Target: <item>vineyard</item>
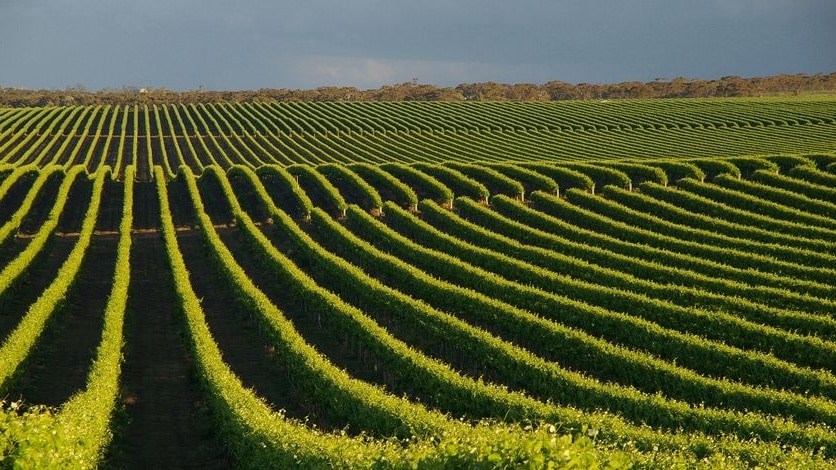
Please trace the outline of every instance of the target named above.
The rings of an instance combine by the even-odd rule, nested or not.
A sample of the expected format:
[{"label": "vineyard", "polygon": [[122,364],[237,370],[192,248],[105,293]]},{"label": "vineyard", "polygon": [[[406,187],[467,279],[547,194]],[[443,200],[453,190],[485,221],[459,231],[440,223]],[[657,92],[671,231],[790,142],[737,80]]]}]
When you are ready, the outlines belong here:
[{"label": "vineyard", "polygon": [[525,102],[299,102],[0,108],[0,468],[620,468],[719,467],[836,468],[836,98],[752,99]]}]

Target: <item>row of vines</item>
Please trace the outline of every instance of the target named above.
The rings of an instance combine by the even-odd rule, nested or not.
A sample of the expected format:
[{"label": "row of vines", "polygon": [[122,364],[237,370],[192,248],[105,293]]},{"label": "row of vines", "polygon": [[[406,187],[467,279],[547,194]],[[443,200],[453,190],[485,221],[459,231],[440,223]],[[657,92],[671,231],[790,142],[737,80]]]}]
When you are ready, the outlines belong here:
[{"label": "row of vines", "polygon": [[827,151],[833,148],[836,131],[836,100],[731,99],[727,100],[643,100],[533,103],[365,102],[192,104],[29,108],[0,109],[0,164],[72,167],[83,164],[90,173],[109,165],[120,180],[131,164],[141,180],[150,180],[157,164],[170,179],[181,165],[199,174],[205,166],[217,165],[225,169],[238,164],[255,168],[267,164],[370,164],[399,163],[565,161],[676,157],[702,157]]},{"label": "row of vines", "polygon": [[238,103],[0,108],[0,468],[164,468],[190,465],[211,468],[545,468],[836,467],[836,99],[763,99],[548,102],[374,102]]},{"label": "row of vines", "polygon": [[[198,177],[190,166],[153,166],[153,181],[142,182],[131,163],[119,177],[107,166],[89,174],[83,165],[6,164],[0,168],[0,304],[1,308],[0,385],[3,395],[23,399],[5,403],[0,417],[2,465],[43,468],[92,467],[106,463],[123,438],[112,422],[120,409],[123,354],[132,345],[123,331],[133,273],[132,247],[153,236],[161,241],[164,262],[152,270],[169,273],[186,352],[212,423],[213,435],[232,465],[243,467],[396,467],[407,468],[527,466],[606,467],[693,465],[810,467],[832,465],[836,448],[836,192],[835,153],[756,157],[513,163],[321,164],[204,166]],[[106,290],[82,294],[102,297],[94,350],[81,370],[39,370],[37,357],[57,334],[72,335],[65,311],[97,255],[94,248],[103,237],[112,239],[112,268],[96,273]],[[219,308],[253,325],[287,394],[272,394],[267,381],[253,382],[235,350],[261,346],[228,342],[217,312]],[[80,376],[77,386],[51,407],[32,402],[26,384],[39,374]],[[25,284],[55,257],[57,266],[34,297]]]}]

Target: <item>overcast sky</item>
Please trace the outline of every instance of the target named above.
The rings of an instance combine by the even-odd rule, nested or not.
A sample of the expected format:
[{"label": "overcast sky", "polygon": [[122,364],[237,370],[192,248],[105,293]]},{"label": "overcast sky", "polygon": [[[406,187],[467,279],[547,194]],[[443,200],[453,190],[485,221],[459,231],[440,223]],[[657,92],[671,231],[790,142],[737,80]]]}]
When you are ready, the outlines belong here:
[{"label": "overcast sky", "polygon": [[92,90],[130,85],[178,90],[205,89],[308,88],[330,85],[372,88],[414,80],[443,86],[490,81],[509,83],[543,83],[551,80],[602,83],[677,77],[712,79],[734,74],[746,77],[790,73],[827,73],[836,71],[836,0],[237,0],[72,0],[0,0],[0,87],[55,88],[82,85]]}]

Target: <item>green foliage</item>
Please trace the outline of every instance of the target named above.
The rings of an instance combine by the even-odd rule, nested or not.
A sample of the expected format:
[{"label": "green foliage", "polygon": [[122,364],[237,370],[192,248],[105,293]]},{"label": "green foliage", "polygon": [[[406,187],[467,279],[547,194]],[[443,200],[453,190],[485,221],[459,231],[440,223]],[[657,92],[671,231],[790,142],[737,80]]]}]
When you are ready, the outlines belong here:
[{"label": "green foliage", "polygon": [[[276,165],[265,165],[257,168],[256,173],[273,199],[282,201],[289,206],[285,210],[292,213],[301,218],[309,218],[313,205],[307,194],[303,191],[295,177],[294,177],[283,168]],[[244,173],[243,167],[236,166],[230,169],[230,175],[238,173]]]},{"label": "green foliage", "polygon": [[[683,178],[679,183],[680,188],[699,197],[701,202],[708,202],[702,207],[714,207],[717,203],[755,214],[761,214],[774,219],[831,230],[836,230],[836,220],[827,217],[813,212],[807,212],[787,206],[783,203],[770,202],[759,197],[724,188],[720,185],[712,185]],[[695,210],[706,210],[701,207]]]},{"label": "green foliage", "polygon": [[752,157],[733,157],[724,159],[727,162],[737,167],[740,171],[742,177],[747,178],[755,171],[759,171],[779,172],[779,165],[771,161],[762,158]]},{"label": "green foliage", "polygon": [[[33,407],[19,413],[15,404],[0,410],[0,421],[9,420],[0,424],[4,431],[0,443],[0,454],[5,455],[2,465],[14,468],[96,468],[99,461],[111,437],[110,420],[118,398],[122,342],[122,328],[130,278],[130,254],[133,198],[132,183],[135,167],[129,166],[126,172],[125,196],[121,224],[116,266],[111,293],[105,311],[105,320],[102,339],[87,381],[86,389],[75,395],[56,412],[42,407]],[[110,171],[106,166],[99,174],[96,187],[101,190],[100,183]],[[92,230],[92,225],[85,223],[87,238]],[[96,213],[94,207],[92,212],[94,221]]]},{"label": "green foliage", "polygon": [[[488,190],[494,194],[505,194],[520,199],[524,199],[525,191],[523,184],[516,180],[503,175],[503,174],[491,168],[475,164],[466,164],[451,162],[445,162],[443,165],[458,171],[485,186]],[[485,198],[487,199],[488,194],[484,194]]]},{"label": "green foliage", "polygon": [[780,173],[786,173],[797,166],[808,166],[815,167],[816,165],[814,161],[803,156],[797,155],[773,155],[762,157],[762,158],[767,161],[778,165]]},{"label": "green foliage", "polygon": [[[29,354],[43,331],[47,322],[57,308],[77,276],[91,239],[98,214],[105,177],[109,175],[109,171],[102,171],[96,174],[92,197],[83,221],[81,231],[77,242],[64,262],[59,269],[55,279],[29,308],[23,318],[0,346],[0,390],[5,389],[16,370]],[[67,198],[66,194],[60,195],[47,221],[37,236],[45,239],[51,236]],[[7,271],[13,271],[16,275],[26,267],[34,256],[24,251],[16,260],[25,260],[19,264],[14,261],[3,273],[4,280]],[[74,167],[67,179],[71,181],[84,168]],[[39,249],[34,239],[29,245]],[[20,264],[24,265],[16,270]]]},{"label": "green foliage", "polygon": [[559,186],[557,182],[549,177],[532,170],[517,165],[500,163],[488,163],[484,165],[496,171],[505,176],[517,181],[523,185],[526,192],[532,192],[538,190],[548,192],[557,195],[559,194]]},{"label": "green foliage", "polygon": [[595,184],[591,178],[583,173],[560,166],[543,163],[520,163],[519,166],[532,170],[553,179],[564,191],[571,188],[576,188],[590,192],[594,191]]},{"label": "green foliage", "polygon": [[487,201],[490,191],[486,186],[475,179],[463,173],[457,169],[439,165],[433,165],[425,163],[416,163],[411,166],[417,170],[430,176],[438,180],[450,189],[451,193],[451,203],[453,194],[463,195]]},{"label": "green foliage", "polygon": [[395,163],[382,164],[380,168],[387,172],[410,187],[418,196],[432,199],[442,204],[452,204],[454,195],[452,190],[437,179],[425,173],[407,165]]},{"label": "green foliage", "polygon": [[632,182],[629,176],[625,173],[617,169],[588,164],[561,164],[562,167],[582,173],[594,181],[595,187],[600,189],[604,186],[611,184],[628,189],[632,189]]},{"label": "green foliage", "polygon": [[[231,451],[241,465],[280,468],[288,465],[308,467],[340,466],[361,467],[382,465],[397,467],[408,466],[420,468],[449,465],[473,467],[530,464],[540,466],[552,461],[564,465],[586,465],[604,461],[613,468],[625,467],[630,460],[618,453],[602,458],[597,456],[589,440],[558,436],[554,426],[543,427],[534,432],[521,432],[511,427],[482,425],[471,429],[453,421],[441,426],[441,433],[428,439],[408,440],[411,444],[404,449],[392,441],[369,441],[365,439],[323,434],[286,419],[281,414],[270,411],[239,383],[224,365],[200,312],[199,302],[188,284],[188,273],[177,248],[164,186],[158,183],[166,244],[172,264],[176,284],[187,318],[193,347],[203,379],[208,389]],[[202,220],[200,226],[230,278],[248,295],[258,297],[258,292],[220,243],[202,207],[195,182],[186,169],[185,174],[194,206]],[[380,403],[379,393],[356,391],[353,399],[372,398],[374,402]],[[248,226],[247,217],[232,200],[234,210],[244,226]],[[401,414],[416,406],[403,403],[394,408]],[[307,364],[319,356],[314,353],[298,365]],[[256,303],[260,308],[270,308],[263,300]],[[419,411],[422,420],[426,423],[427,415]],[[157,168],[158,178],[162,170]]]},{"label": "green foliage", "polygon": [[[696,165],[691,163],[670,159],[672,160],[650,160],[640,162],[644,165],[658,168],[664,171],[667,180],[674,182],[686,177],[695,179],[702,181],[706,178],[706,174]],[[664,185],[663,181],[657,181]]]},{"label": "green foliage", "polygon": [[389,194],[388,200],[392,200],[405,207],[416,209],[418,202],[418,197],[415,192],[409,186],[383,170],[378,166],[373,165],[366,163],[356,163],[349,165],[349,168],[365,180],[369,184],[382,194]]},{"label": "green foliage", "polygon": [[789,175],[795,178],[798,178],[811,183],[824,186],[830,188],[836,187],[836,175],[833,174],[831,166],[829,165],[826,171],[820,171],[811,166],[799,166],[794,168],[789,171]]},{"label": "green foliage", "polygon": [[[807,202],[822,207],[815,200],[825,201],[830,204],[836,204],[836,188],[821,185],[784,175],[758,171],[751,176],[751,181],[763,184],[767,189],[756,194],[774,202],[785,202],[789,193],[789,199],[803,199]],[[776,201],[775,196],[769,197],[763,195],[766,193],[776,193],[780,194],[781,199]]]},{"label": "green foliage", "polygon": [[341,194],[351,195],[354,203],[361,205],[364,209],[382,211],[383,201],[380,195],[374,187],[360,177],[350,169],[342,165],[330,164],[316,166],[316,171],[324,175],[335,187],[339,188]]},{"label": "green foliage", "polygon": [[[0,227],[0,244],[4,243],[13,233],[19,229],[21,223],[28,214],[38,195],[40,190],[50,178],[64,178],[52,211],[45,225],[48,231],[54,228],[54,224],[50,224],[50,220],[57,224],[57,217],[61,212],[70,188],[76,176],[82,172],[83,168],[74,169],[67,173],[63,172],[60,166],[50,166],[40,171],[34,166],[27,165],[19,168],[7,177],[0,187],[0,200],[4,197],[11,187],[27,176],[34,173],[37,177],[30,187],[26,196],[18,208],[7,222]],[[0,277],[0,294],[6,290],[16,276],[8,265],[2,269],[4,274]],[[20,261],[20,267],[28,265],[28,261]]]},{"label": "green foliage", "polygon": [[706,178],[710,180],[714,179],[718,175],[728,174],[736,178],[741,178],[742,176],[740,169],[733,164],[723,159],[700,159],[698,160],[687,160],[688,163],[696,165],[707,176],[704,178],[694,178],[702,181]]},{"label": "green foliage", "polygon": [[668,175],[660,168],[653,166],[636,163],[616,162],[605,162],[596,162],[595,165],[603,167],[615,169],[624,172],[631,180],[631,186],[637,186],[647,181],[654,182],[666,186],[668,183]]},{"label": "green foliage", "polygon": [[[787,207],[781,212],[792,213],[794,208],[798,212],[827,217],[831,219],[836,218],[836,204],[829,201],[836,201],[836,189],[808,183],[778,174],[758,171],[752,176],[755,180],[775,182],[775,185],[760,184],[756,181],[735,179],[727,176],[715,178],[714,183],[723,188],[759,198],[778,205],[765,206],[760,214],[740,209],[730,209],[746,220],[757,220],[756,227],[773,230],[790,235],[799,235],[811,240],[819,239],[824,240],[833,239],[834,230],[805,223],[782,220],[769,215],[778,211],[770,210],[782,206]],[[779,187],[782,183],[795,191]]]},{"label": "green foliage", "polygon": [[[121,210],[116,268],[107,289],[89,295],[108,295],[101,338],[84,388],[56,409],[5,402],[0,407],[0,468],[96,468],[110,440],[120,381],[124,318],[130,279],[134,205],[147,228],[148,192],[134,192],[134,181],[154,181],[167,257],[188,346],[215,430],[237,467],[250,468],[825,468],[834,466],[836,413],[836,185],[833,169],[833,99],[570,102],[550,103],[194,103],[0,110],[0,255],[0,302],[14,301],[28,276],[37,276],[61,221],[77,211],[73,187],[93,179],[91,198],[72,251],[0,345],[0,391],[11,389],[75,280],[94,236],[110,236],[95,230]],[[225,362],[190,282],[198,275],[214,276],[234,293],[224,307],[252,318],[288,381],[314,405],[308,420],[290,419],[246,387]],[[188,273],[172,218],[185,212],[197,222],[177,229],[199,232],[211,261],[210,273]],[[297,314],[317,318],[320,332],[342,342],[333,348],[294,322]],[[278,305],[248,277],[256,268],[285,295]],[[101,199],[117,184],[125,185],[121,208]],[[27,216],[46,219],[34,235],[18,233]],[[310,424],[314,418],[347,427],[327,433]],[[496,86],[466,86],[461,92],[496,95]],[[228,221],[211,220],[217,206],[230,209]],[[221,221],[233,240],[215,230]]]},{"label": "green foliage", "polygon": [[285,168],[288,173],[297,178],[298,183],[311,198],[318,197],[324,201],[326,208],[336,214],[344,214],[347,206],[347,203],[337,188],[332,184],[320,173],[313,168],[307,165],[292,165]]}]

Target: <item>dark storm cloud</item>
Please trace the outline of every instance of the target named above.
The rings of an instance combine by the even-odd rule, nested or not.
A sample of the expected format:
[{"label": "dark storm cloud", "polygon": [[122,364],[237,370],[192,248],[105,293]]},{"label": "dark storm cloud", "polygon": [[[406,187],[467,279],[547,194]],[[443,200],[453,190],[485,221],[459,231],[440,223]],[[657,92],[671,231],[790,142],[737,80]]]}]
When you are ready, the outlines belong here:
[{"label": "dark storm cloud", "polygon": [[218,0],[155,0],[131,3],[105,0],[5,0],[0,7],[0,86],[60,88],[80,84],[92,89],[130,85],[190,89],[202,86],[213,89],[236,89],[270,87],[308,88],[325,85],[350,85],[366,88],[412,80],[445,85],[479,81],[540,82],[557,79],[572,82],[612,82],[682,76],[711,79],[727,75],[751,76],[784,73],[811,73],[836,71],[835,37],[836,3],[830,0],[708,0],[699,2],[666,0],[540,1],[463,0],[458,1],[346,0],[244,0],[232,3]]}]

